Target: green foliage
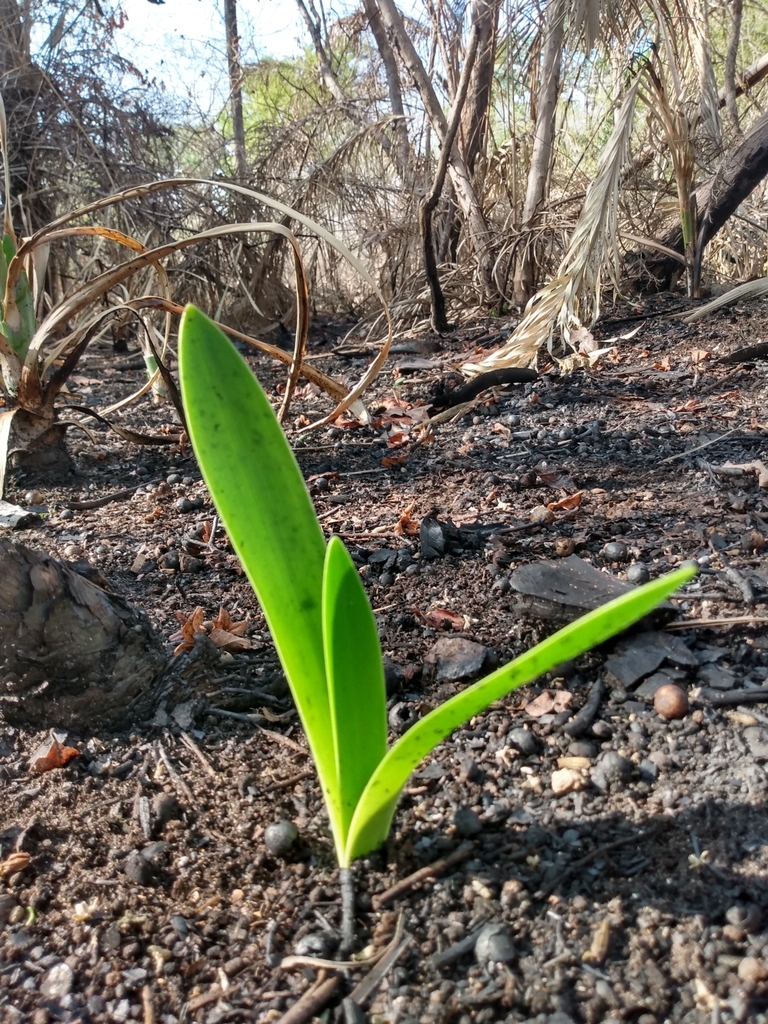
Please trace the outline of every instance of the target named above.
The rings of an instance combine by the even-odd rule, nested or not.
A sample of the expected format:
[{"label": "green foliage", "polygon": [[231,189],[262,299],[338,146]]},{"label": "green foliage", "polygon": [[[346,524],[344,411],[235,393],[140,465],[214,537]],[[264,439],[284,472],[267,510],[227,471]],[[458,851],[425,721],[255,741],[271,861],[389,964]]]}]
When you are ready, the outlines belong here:
[{"label": "green foliage", "polygon": [[[32,337],[37,327],[34,304],[34,298],[26,272],[22,270],[7,309],[3,309],[1,300],[2,319],[0,323],[0,329],[17,355],[23,360]],[[8,275],[8,266],[16,251],[16,242],[11,234],[5,232],[0,249],[0,297],[4,294]]]},{"label": "green foliage", "polygon": [[316,765],[327,806],[338,860],[344,868],[385,841],[401,790],[418,763],[457,727],[509,692],[599,644],[639,620],[695,573],[687,566],[598,608],[433,710],[387,750],[385,695],[381,653],[374,617],[355,567],[338,537],[326,545],[295,458],[260,385],[221,330],[194,307],[187,307],[182,319],[179,341],[179,368],[183,402],[193,446],[205,480],[236,551],[260,601],[296,703]]}]

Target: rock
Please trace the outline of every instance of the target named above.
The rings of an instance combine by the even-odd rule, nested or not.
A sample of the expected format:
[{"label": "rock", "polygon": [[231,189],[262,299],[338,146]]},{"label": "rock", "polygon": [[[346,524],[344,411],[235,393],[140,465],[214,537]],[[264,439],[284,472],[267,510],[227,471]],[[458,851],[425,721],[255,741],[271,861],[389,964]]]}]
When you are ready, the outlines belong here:
[{"label": "rock", "polygon": [[540,748],[540,743],[538,739],[531,730],[520,727],[516,727],[507,734],[507,739],[519,752],[525,756],[531,756],[537,753]]},{"label": "rock", "polygon": [[733,688],[736,682],[736,677],[729,669],[712,664],[708,664],[700,668],[698,674],[698,681],[704,686],[719,690],[727,690]]},{"label": "rock", "polygon": [[13,896],[7,893],[3,893],[0,897],[0,926],[4,925],[9,919],[13,911],[16,907],[17,903]]},{"label": "rock", "polygon": [[580,771],[570,768],[564,768],[556,770],[552,773],[550,785],[555,796],[561,796],[581,789],[585,786],[585,781]]},{"label": "rock", "polygon": [[461,836],[468,837],[478,834],[482,829],[482,823],[477,813],[467,806],[458,808],[454,815],[453,821],[454,825]]},{"label": "rock", "polygon": [[592,759],[596,757],[598,753],[596,746],[589,741],[578,739],[570,743],[567,749],[567,753],[571,756]]},{"label": "rock", "polygon": [[283,819],[267,826],[264,833],[264,843],[267,849],[273,856],[284,857],[292,848],[298,837],[298,830],[292,822]]},{"label": "rock", "polygon": [[403,667],[398,664],[388,657],[384,656],[383,661],[385,680],[386,693],[388,697],[393,695],[401,690],[405,682],[406,676]]},{"label": "rock", "polygon": [[453,682],[471,677],[480,671],[487,655],[487,649],[484,645],[459,637],[441,637],[436,642],[426,656],[424,662],[427,673],[438,682]]},{"label": "rock", "polygon": [[737,973],[740,980],[752,982],[760,982],[768,979],[768,964],[761,958],[752,956],[748,956],[743,958],[739,964]]},{"label": "rock", "polygon": [[600,760],[592,772],[591,779],[596,788],[604,792],[613,787],[619,788],[631,779],[634,767],[631,761],[614,751],[607,751]]},{"label": "rock", "polygon": [[71,967],[64,961],[53,966],[42,980],[40,988],[41,994],[48,999],[59,1001],[71,992],[74,981],[74,973]]},{"label": "rock", "polygon": [[475,954],[479,962],[483,963],[492,962],[509,962],[514,958],[515,952],[511,935],[506,925],[500,922],[496,922],[485,925],[480,932],[475,943]]},{"label": "rock", "polygon": [[627,546],[624,542],[618,542],[614,541],[606,544],[603,548],[601,553],[606,560],[612,562],[626,562],[629,558],[629,552]]},{"label": "rock", "polygon": [[641,563],[634,563],[627,568],[626,575],[627,582],[634,586],[638,586],[648,582],[650,575],[646,566]]},{"label": "rock", "polygon": [[661,686],[654,695],[654,709],[658,715],[667,720],[682,719],[687,715],[689,708],[687,693],[681,688],[672,683]]},{"label": "rock", "polygon": [[749,726],[743,731],[743,736],[753,757],[763,760],[768,759],[768,729],[760,726]]},{"label": "rock", "polygon": [[759,905],[751,904],[739,904],[729,907],[726,913],[726,919],[729,924],[737,927],[748,934],[753,934],[759,931],[762,924],[763,915]]},{"label": "rock", "polygon": [[176,510],[182,513],[188,513],[193,511],[195,507],[190,499],[186,497],[180,497],[174,504]]},{"label": "rock", "polygon": [[294,944],[294,955],[311,956],[327,959],[333,954],[338,944],[337,938],[327,931],[306,934]]},{"label": "rock", "polygon": [[148,886],[152,885],[154,878],[152,866],[148,860],[138,851],[132,851],[125,860],[123,867],[124,872],[129,879],[136,884],[142,886]]}]

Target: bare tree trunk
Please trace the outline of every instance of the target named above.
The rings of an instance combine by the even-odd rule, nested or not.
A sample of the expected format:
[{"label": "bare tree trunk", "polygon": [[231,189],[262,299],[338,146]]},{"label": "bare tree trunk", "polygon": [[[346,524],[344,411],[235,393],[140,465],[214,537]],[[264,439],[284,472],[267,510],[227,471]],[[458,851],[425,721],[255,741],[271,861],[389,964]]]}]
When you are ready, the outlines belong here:
[{"label": "bare tree trunk", "polygon": [[[454,187],[458,203],[465,219],[468,238],[477,259],[479,275],[484,298],[490,298],[496,291],[491,275],[492,260],[488,227],[464,160],[455,144],[449,152],[448,172]],[[427,117],[442,144],[446,138],[447,120],[422,62],[406,30],[400,13],[392,0],[378,0],[378,5],[384,24],[395,42],[406,65],[423,102]]]},{"label": "bare tree trunk", "polygon": [[469,173],[473,175],[478,157],[484,152],[488,131],[489,115],[495,58],[497,29],[501,0],[472,0],[472,19],[479,33],[478,56],[473,70],[466,101],[463,108],[460,132],[460,148]]},{"label": "bare tree trunk", "polygon": [[741,133],[736,102],[736,64],[740,40],[743,8],[743,0],[732,0],[732,16],[731,29],[726,54],[724,72],[724,83],[725,105],[732,125],[737,133]]},{"label": "bare tree trunk", "polygon": [[439,334],[445,333],[451,328],[447,320],[444,296],[439,281],[435,253],[432,225],[432,216],[441,196],[448,168],[449,161],[459,128],[461,117],[477,55],[480,36],[478,24],[474,23],[466,51],[465,61],[449,120],[438,164],[430,193],[420,203],[420,224],[424,249],[426,275],[430,289],[432,301],[432,327]]},{"label": "bare tree trunk", "polygon": [[551,167],[556,124],[556,111],[560,85],[560,69],[563,47],[565,6],[563,0],[549,0],[547,5],[540,81],[536,97],[536,112],[534,140],[522,217],[522,228],[527,237],[520,249],[514,276],[514,301],[523,307],[535,290],[536,245],[532,234],[547,193],[547,183]]},{"label": "bare tree trunk", "polygon": [[230,86],[230,103],[233,125],[236,172],[237,179],[241,183],[246,182],[248,176],[243,109],[242,88],[242,72],[240,64],[239,39],[237,24],[237,0],[224,0],[224,13],[228,67]]},{"label": "bare tree trunk", "polygon": [[364,0],[364,9],[369,22],[369,26],[383,64],[387,81],[391,112],[400,119],[395,126],[395,143],[397,150],[400,172],[410,166],[412,156],[405,117],[401,83],[394,52],[391,46],[375,0]]}]

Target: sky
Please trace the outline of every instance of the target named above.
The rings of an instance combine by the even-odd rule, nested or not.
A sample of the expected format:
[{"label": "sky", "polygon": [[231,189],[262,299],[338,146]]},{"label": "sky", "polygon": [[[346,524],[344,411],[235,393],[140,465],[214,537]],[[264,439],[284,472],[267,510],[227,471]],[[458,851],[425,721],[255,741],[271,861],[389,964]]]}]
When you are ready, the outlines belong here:
[{"label": "sky", "polygon": [[[122,54],[150,78],[162,82],[167,90],[183,98],[193,98],[204,110],[220,104],[226,96],[226,73],[223,17],[220,0],[167,0],[162,4],[151,3],[147,0],[122,0],[122,7],[127,19],[125,26],[117,35]],[[241,52],[245,63],[264,56],[290,56],[297,53],[306,42],[306,33],[294,0],[238,0],[238,27],[241,37]]]}]

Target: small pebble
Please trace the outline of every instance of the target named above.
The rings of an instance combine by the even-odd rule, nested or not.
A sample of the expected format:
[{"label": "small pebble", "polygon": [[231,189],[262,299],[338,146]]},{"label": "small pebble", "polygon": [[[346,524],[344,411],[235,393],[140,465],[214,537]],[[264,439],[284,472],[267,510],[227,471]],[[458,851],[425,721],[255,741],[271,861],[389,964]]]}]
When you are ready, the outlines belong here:
[{"label": "small pebble", "polygon": [[684,718],[688,714],[689,707],[687,694],[683,689],[675,684],[670,683],[659,687],[654,696],[654,709],[658,715],[667,720]]},{"label": "small pebble", "polygon": [[642,563],[634,563],[626,570],[626,578],[629,583],[633,585],[641,585],[649,581],[650,575],[646,566]]},{"label": "small pebble", "polygon": [[508,962],[512,960],[515,954],[513,941],[507,926],[499,921],[485,925],[480,932],[475,943],[475,955],[480,963],[495,962]]},{"label": "small pebble", "polygon": [[138,885],[145,886],[151,885],[153,881],[153,871],[150,863],[139,851],[134,851],[126,858],[123,868],[126,875],[130,880]]},{"label": "small pebble", "polygon": [[171,473],[166,477],[166,482],[171,485],[179,484],[182,479],[181,475],[178,473]]},{"label": "small pebble", "polygon": [[581,757],[592,759],[597,756],[598,751],[595,745],[589,741],[577,739],[569,744],[567,751],[570,756]]},{"label": "small pebble", "polygon": [[75,513],[72,509],[64,508],[59,514],[59,518],[66,521],[74,519]]},{"label": "small pebble", "polygon": [[768,964],[761,958],[749,956],[742,959],[738,967],[738,976],[741,981],[760,982],[768,979]]},{"label": "small pebble", "polygon": [[468,807],[460,807],[454,815],[453,822],[457,830],[461,836],[468,837],[476,835],[482,830],[482,823],[477,813]]},{"label": "small pebble", "polygon": [[564,768],[552,772],[550,785],[555,796],[559,796],[574,792],[584,787],[585,781],[580,771],[569,768]]},{"label": "small pebble", "polygon": [[335,951],[337,944],[332,935],[324,931],[325,932],[310,933],[304,936],[295,943],[294,950],[294,954],[298,956],[312,956],[322,958],[329,958]]},{"label": "small pebble", "polygon": [[726,912],[726,920],[730,925],[738,927],[748,934],[753,934],[759,931],[762,924],[762,913],[760,907],[755,904],[738,904],[730,907]]},{"label": "small pebble", "polygon": [[519,752],[525,756],[530,756],[536,754],[540,747],[539,741],[532,731],[521,727],[518,727],[511,730],[508,734],[507,739]]},{"label": "small pebble", "polygon": [[574,553],[575,549],[575,543],[571,538],[565,537],[558,537],[555,542],[555,552],[558,557],[567,557]]},{"label": "small pebble", "polygon": [[185,496],[176,500],[174,504],[175,509],[182,513],[187,513],[193,511],[195,507],[190,499]]},{"label": "small pebble", "polygon": [[264,833],[264,843],[268,851],[274,856],[283,857],[290,851],[298,837],[298,830],[292,822],[283,819],[267,826]]},{"label": "small pebble", "polygon": [[605,559],[612,562],[626,562],[629,557],[629,553],[627,545],[623,542],[617,541],[606,543],[602,550],[602,554]]},{"label": "small pebble", "polygon": [[37,505],[42,504],[44,500],[42,492],[36,489],[30,490],[25,493],[24,498],[25,503],[29,505]]},{"label": "small pebble", "polygon": [[65,962],[61,962],[52,967],[43,979],[40,988],[41,993],[45,998],[53,1000],[60,1000],[71,992],[74,980],[74,973],[71,967]]}]

